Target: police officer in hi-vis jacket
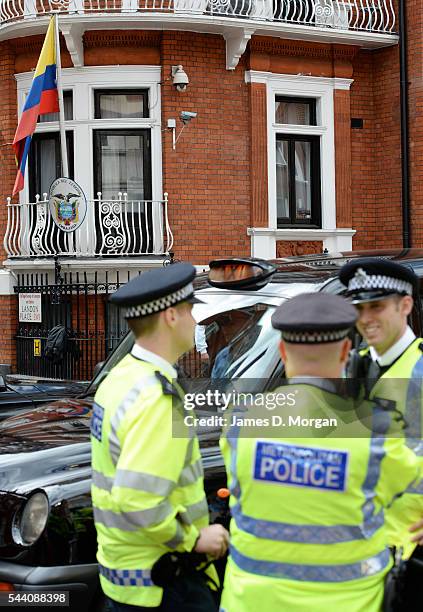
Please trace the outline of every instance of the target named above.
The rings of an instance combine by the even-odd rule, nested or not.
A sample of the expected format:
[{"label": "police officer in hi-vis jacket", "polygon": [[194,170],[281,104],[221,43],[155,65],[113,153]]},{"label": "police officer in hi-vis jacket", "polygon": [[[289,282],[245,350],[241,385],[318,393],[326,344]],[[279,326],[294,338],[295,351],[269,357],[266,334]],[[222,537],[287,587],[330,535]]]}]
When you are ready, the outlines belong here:
[{"label": "police officer in hi-vis jacket", "polygon": [[[172,418],[178,418],[178,410],[173,409],[184,397],[175,379],[177,375],[173,365],[181,355],[193,347],[195,323],[191,313],[194,296],[192,284],[196,270],[191,264],[176,264],[166,268],[144,273],[119,289],[111,298],[111,302],[125,307],[128,323],[136,339],[132,351],[113,368],[96,393],[91,427],[92,439],[92,496],[98,543],[98,558],[101,585],[112,611],[146,610],[175,611],[215,610],[217,605],[208,587],[204,573],[176,571],[173,579],[165,579],[162,571],[153,571],[160,559],[167,559],[171,566],[176,559],[168,553],[205,553],[214,559],[225,554],[228,543],[228,532],[220,525],[209,526],[208,508],[203,485],[203,471],[197,437],[192,433],[177,437],[172,435]],[[218,580],[212,565],[206,571],[214,583]]]},{"label": "police officer in hi-vis jacket", "polygon": [[[222,612],[254,612],[258,610],[289,612],[324,612],[335,610],[346,612],[381,612],[384,593],[384,579],[391,565],[391,557],[387,542],[384,511],[409,484],[422,482],[421,460],[398,438],[388,436],[391,414],[369,401],[358,409],[353,399],[341,397],[336,390],[352,344],[347,335],[357,319],[356,309],[340,296],[317,293],[299,295],[279,306],[272,316],[272,325],[281,332],[280,351],[288,379],[288,383],[271,394],[283,398],[295,396],[295,402],[279,411],[282,421],[279,428],[268,429],[257,426],[252,437],[251,423],[255,415],[268,416],[262,405],[258,408],[253,403],[246,409],[237,411],[221,442],[231,494],[230,503],[232,516],[230,554],[225,576],[221,607]],[[299,425],[290,427],[291,418]]]},{"label": "police officer in hi-vis jacket", "polygon": [[[390,260],[374,258],[358,258],[344,265],[340,272],[340,280],[347,288],[346,295],[356,307],[358,315],[356,327],[368,345],[367,349],[353,352],[346,375],[358,378],[367,397],[387,400],[386,408],[394,411],[397,419],[402,419],[404,442],[419,455],[423,455],[422,431],[423,425],[423,338],[417,338],[408,324],[408,318],[413,308],[413,296],[418,299],[418,279],[413,270]],[[423,494],[423,488],[411,488],[387,515],[391,545],[404,549],[404,556],[409,557],[417,543],[423,544],[423,522],[421,514],[419,497]]]}]

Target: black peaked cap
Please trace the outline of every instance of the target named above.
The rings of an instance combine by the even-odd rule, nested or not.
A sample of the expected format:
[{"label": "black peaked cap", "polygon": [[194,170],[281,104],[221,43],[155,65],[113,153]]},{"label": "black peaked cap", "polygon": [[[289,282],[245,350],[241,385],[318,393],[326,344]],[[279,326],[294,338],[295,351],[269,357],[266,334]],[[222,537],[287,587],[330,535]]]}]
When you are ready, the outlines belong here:
[{"label": "black peaked cap", "polygon": [[110,297],[110,301],[119,306],[127,307],[127,317],[143,316],[161,311],[182,301],[188,301],[193,303],[202,301],[194,297],[192,283],[196,274],[195,266],[188,263],[178,263],[161,268],[145,272],[134,278],[120,288]]},{"label": "black peaked cap", "polygon": [[343,339],[354,325],[357,319],[357,312],[351,303],[342,297],[337,295],[322,293],[305,293],[288,300],[278,307],[272,316],[272,326],[281,331],[283,339],[290,342],[312,344],[317,344],[337,341]]},{"label": "black peaked cap", "polygon": [[393,261],[379,258],[371,258],[367,257],[355,259],[349,262],[342,267],[339,274],[340,281],[347,287],[346,295],[352,297],[355,303],[386,298],[393,294],[407,295],[412,295],[416,291],[418,284],[418,278],[412,269]]}]

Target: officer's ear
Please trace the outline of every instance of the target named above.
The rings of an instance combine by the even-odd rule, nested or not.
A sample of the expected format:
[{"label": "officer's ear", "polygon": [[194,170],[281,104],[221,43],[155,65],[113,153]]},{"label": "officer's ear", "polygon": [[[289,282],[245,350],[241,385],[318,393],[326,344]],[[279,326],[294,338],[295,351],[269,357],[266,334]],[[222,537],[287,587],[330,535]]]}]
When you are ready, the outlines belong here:
[{"label": "officer's ear", "polygon": [[414,301],[412,297],[412,296],[407,295],[402,297],[399,306],[400,310],[403,315],[407,316],[412,312]]},{"label": "officer's ear", "polygon": [[352,347],[352,343],[350,338],[345,338],[342,342],[341,352],[340,356],[340,360],[343,365],[347,365],[346,364],[349,358],[349,354]]},{"label": "officer's ear", "polygon": [[168,326],[173,327],[174,327],[178,320],[178,314],[175,307],[168,307],[168,308],[160,313],[163,319]]},{"label": "officer's ear", "polygon": [[279,350],[283,363],[286,363],[287,359],[287,356],[285,344],[283,340],[281,340],[279,344]]}]

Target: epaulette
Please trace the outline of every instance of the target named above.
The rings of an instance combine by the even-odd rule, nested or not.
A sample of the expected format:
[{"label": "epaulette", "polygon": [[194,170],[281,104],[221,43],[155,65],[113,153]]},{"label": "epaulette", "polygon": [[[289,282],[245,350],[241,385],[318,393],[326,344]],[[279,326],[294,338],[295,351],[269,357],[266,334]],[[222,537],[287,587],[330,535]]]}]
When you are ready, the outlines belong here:
[{"label": "epaulette", "polygon": [[163,393],[165,395],[170,395],[175,397],[179,399],[181,399],[180,394],[179,394],[177,389],[161,372],[157,371],[155,371],[155,375],[161,384]]}]

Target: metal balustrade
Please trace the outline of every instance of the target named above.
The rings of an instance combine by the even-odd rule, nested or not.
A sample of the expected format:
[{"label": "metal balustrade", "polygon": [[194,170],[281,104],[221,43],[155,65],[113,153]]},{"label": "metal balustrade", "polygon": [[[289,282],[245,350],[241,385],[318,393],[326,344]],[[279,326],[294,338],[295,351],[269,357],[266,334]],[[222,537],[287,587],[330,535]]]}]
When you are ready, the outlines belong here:
[{"label": "metal balustrade", "polygon": [[168,219],[168,198],[166,192],[162,201],[149,200],[137,201],[128,200],[126,193],[118,193],[118,199],[102,199],[102,193],[97,193],[97,199],[87,200],[87,215],[81,226],[73,232],[63,232],[56,227],[50,212],[46,193],[41,200],[39,195],[34,203],[11,203],[11,197],[7,199],[8,222],[4,240],[4,248],[9,258],[51,257],[56,255],[79,257],[144,255],[152,254],[161,255],[171,252],[173,243],[173,238]]},{"label": "metal balustrade", "polygon": [[208,16],[242,18],[252,20],[262,20],[323,28],[364,31],[375,33],[395,33],[396,17],[392,0],[208,0],[0,0],[0,26],[16,20],[30,19],[48,14],[54,11],[69,15],[118,13],[123,15],[138,13],[172,13],[191,17],[204,15]]}]

